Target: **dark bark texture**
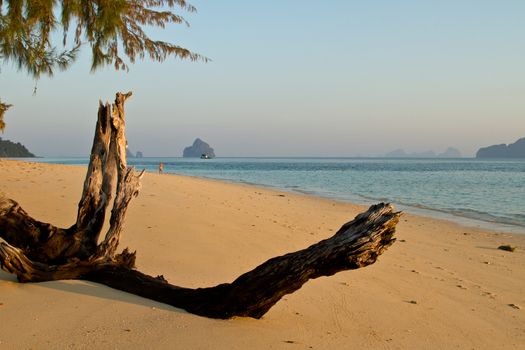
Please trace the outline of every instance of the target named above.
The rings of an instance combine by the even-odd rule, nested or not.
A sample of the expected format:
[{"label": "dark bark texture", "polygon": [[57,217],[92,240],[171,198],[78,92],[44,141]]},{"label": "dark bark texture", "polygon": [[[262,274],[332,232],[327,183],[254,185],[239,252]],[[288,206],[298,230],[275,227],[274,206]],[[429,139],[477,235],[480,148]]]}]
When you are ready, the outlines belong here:
[{"label": "dark bark texture", "polygon": [[[225,319],[237,316],[260,318],[285,295],[296,291],[308,280],[370,265],[395,241],[394,234],[400,213],[395,211],[391,205],[382,203],[374,205],[351,221],[343,225],[336,234],[305,249],[270,259],[254,269],[238,277],[235,281],[206,288],[190,289],[169,284],[162,276],[154,277],[146,275],[135,269],[135,254],[125,249],[120,254],[116,254],[127,208],[130,202],[138,193],[142,175],[127,167],[124,103],[131,96],[131,92],[126,94],[118,93],[113,105],[100,103],[92,150],[76,221],[70,228],[63,229],[33,219],[13,200],[0,196],[0,264],[3,270],[15,274],[20,282],[35,282],[65,279],[83,279],[103,284],[111,287],[174,306],[202,316]],[[98,243],[112,194],[116,195],[111,212],[109,228],[102,242]]]}]

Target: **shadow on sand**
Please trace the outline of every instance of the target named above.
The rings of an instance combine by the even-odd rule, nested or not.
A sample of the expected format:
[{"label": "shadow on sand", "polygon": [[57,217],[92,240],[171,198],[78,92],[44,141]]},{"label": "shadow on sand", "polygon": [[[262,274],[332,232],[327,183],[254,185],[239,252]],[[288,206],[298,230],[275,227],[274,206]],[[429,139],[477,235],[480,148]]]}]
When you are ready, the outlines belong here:
[{"label": "shadow on sand", "polygon": [[[63,292],[85,295],[92,297],[111,300],[159,309],[174,312],[183,313],[187,313],[186,311],[161,303],[125,292],[121,291],[99,284],[93,282],[78,280],[73,280],[69,281],[55,281],[35,283],[30,283],[36,286],[55,290]],[[18,283],[15,275],[0,271],[0,283],[5,282]]]}]

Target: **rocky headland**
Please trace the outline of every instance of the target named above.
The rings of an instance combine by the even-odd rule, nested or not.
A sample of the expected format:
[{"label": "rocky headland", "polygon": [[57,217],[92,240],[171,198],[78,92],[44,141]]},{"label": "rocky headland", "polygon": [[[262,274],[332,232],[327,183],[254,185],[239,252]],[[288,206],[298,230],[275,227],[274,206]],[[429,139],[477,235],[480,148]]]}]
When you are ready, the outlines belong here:
[{"label": "rocky headland", "polygon": [[502,144],[485,147],[479,149],[476,154],[476,158],[525,158],[525,138],[522,138],[511,144]]},{"label": "rocky headland", "polygon": [[0,137],[0,157],[12,157],[16,158],[29,157],[35,157],[35,155],[28,150],[25,146],[20,143],[15,143],[11,141],[7,140],[2,140]]}]

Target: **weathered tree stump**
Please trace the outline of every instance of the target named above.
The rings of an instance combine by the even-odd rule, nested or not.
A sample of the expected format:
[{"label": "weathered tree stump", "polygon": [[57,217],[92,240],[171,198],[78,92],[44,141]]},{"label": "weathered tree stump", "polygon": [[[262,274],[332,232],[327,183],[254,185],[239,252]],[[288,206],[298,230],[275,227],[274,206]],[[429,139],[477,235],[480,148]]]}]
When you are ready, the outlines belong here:
[{"label": "weathered tree stump", "polygon": [[[111,287],[184,309],[191,313],[214,318],[229,318],[234,316],[261,317],[286,294],[293,293],[309,280],[323,276],[330,276],[340,271],[360,268],[374,263],[379,255],[395,241],[394,234],[400,213],[395,211],[391,205],[382,203],[371,207],[351,221],[343,225],[336,234],[305,249],[270,259],[254,269],[240,276],[233,282],[206,288],[190,289],[169,284],[162,276],[152,277],[135,270],[135,253],[130,253],[126,248],[122,253],[114,255],[118,246],[127,208],[132,198],[138,194],[142,173],[138,174],[126,164],[126,147],[124,102],[131,96],[131,92],[125,94],[117,93],[115,103],[111,106],[100,103],[92,150],[76,221],[70,228],[63,229],[33,219],[13,200],[0,196],[0,264],[3,270],[15,274],[20,282],[35,282],[65,279],[82,279],[104,284]],[[109,203],[114,192],[115,198],[111,212],[110,225],[103,241],[98,244]]]}]

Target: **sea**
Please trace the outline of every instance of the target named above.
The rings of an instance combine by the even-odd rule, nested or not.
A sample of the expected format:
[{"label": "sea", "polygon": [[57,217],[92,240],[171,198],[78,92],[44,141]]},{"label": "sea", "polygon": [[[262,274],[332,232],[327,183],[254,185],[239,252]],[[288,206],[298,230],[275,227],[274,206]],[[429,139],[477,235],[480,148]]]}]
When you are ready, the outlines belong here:
[{"label": "sea", "polygon": [[[158,172],[158,163],[163,162],[165,174],[179,174],[249,184],[343,201],[367,205],[379,202],[390,202],[401,210],[421,215],[451,220],[469,226],[485,228],[498,231],[525,234],[525,159],[509,159],[487,160],[461,158],[453,159],[432,159],[354,158],[225,158],[203,159],[181,158],[146,158],[128,158],[128,165],[151,172]],[[34,158],[38,162],[65,164],[88,164],[88,158]]]}]

